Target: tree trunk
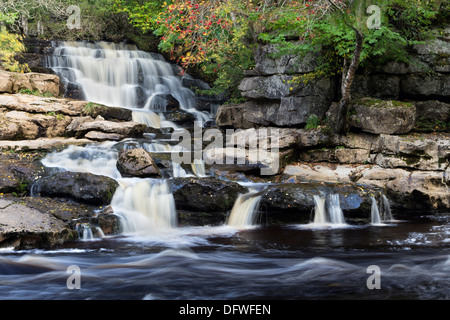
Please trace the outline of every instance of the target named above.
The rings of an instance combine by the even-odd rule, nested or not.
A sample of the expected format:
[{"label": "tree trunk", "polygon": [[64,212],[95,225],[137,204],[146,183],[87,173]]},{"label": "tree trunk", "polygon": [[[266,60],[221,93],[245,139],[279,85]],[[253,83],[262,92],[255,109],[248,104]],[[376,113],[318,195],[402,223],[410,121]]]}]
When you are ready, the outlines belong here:
[{"label": "tree trunk", "polygon": [[356,35],[356,44],[352,59],[347,71],[346,70],[345,65],[343,71],[345,75],[341,88],[342,92],[342,97],[339,103],[339,108],[336,127],[336,132],[340,134],[345,134],[349,131],[347,117],[350,100],[350,96],[351,88],[357,69],[359,65],[363,42],[364,39],[362,33],[358,30],[354,28]]}]

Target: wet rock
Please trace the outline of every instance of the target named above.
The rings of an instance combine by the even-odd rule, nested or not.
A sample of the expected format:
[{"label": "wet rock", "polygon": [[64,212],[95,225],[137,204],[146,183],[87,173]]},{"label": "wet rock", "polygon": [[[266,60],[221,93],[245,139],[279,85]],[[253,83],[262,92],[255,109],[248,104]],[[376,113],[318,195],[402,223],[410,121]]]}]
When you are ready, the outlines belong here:
[{"label": "wet rock", "polygon": [[148,177],[157,177],[162,176],[158,168],[151,155],[145,150],[141,148],[136,148],[138,149],[123,150],[119,152],[117,164],[117,168],[121,173],[125,177],[139,177],[143,178]]},{"label": "wet rock", "polygon": [[107,120],[128,121],[132,121],[132,110],[118,107],[106,106],[100,104],[89,102],[91,103],[86,102],[81,113],[85,116],[89,116],[95,119],[96,117],[100,116]]},{"label": "wet rock", "polygon": [[164,119],[167,121],[170,121],[180,125],[184,125],[187,124],[192,125],[196,119],[195,115],[186,111],[180,110],[175,110],[171,111],[163,112]]},{"label": "wet rock", "polygon": [[314,196],[325,197],[328,202],[331,194],[338,194],[341,208],[344,212],[345,217],[349,219],[355,218],[370,217],[370,206],[369,191],[350,185],[334,185],[312,184],[294,184],[287,184],[270,187],[261,195],[260,210],[265,213],[267,219],[272,225],[276,221],[279,223],[308,223],[312,221],[314,217],[314,211],[315,205]]},{"label": "wet rock", "polygon": [[28,153],[27,154],[7,153],[0,153],[0,193],[16,193],[18,196],[29,192],[30,186],[38,175],[40,175],[45,170],[39,162],[41,155]]},{"label": "wet rock", "polygon": [[59,172],[39,180],[36,184],[36,193],[46,196],[68,198],[85,203],[96,205],[105,205],[110,203],[118,184],[115,180],[105,176],[102,176],[89,173],[73,172]]},{"label": "wet rock", "polygon": [[91,220],[103,231],[104,235],[116,235],[121,233],[122,229],[121,220],[120,222],[120,217],[114,214],[114,211],[110,205],[101,211],[96,218]]},{"label": "wet rock", "polygon": [[352,183],[369,188],[382,190],[392,202],[393,207],[398,211],[410,212],[413,213],[446,211],[450,208],[450,184],[449,184],[446,171],[415,171],[411,172],[407,170],[399,168],[384,168],[374,165],[360,165],[356,166],[346,165],[327,166],[325,165],[304,165],[287,166],[283,173],[289,177],[298,177],[302,182],[345,183]]},{"label": "wet rock", "polygon": [[233,205],[239,194],[248,192],[248,189],[235,182],[228,181],[224,181],[214,178],[173,178],[172,183],[173,194],[176,204],[176,208],[182,210],[198,212],[226,212],[232,209]]}]

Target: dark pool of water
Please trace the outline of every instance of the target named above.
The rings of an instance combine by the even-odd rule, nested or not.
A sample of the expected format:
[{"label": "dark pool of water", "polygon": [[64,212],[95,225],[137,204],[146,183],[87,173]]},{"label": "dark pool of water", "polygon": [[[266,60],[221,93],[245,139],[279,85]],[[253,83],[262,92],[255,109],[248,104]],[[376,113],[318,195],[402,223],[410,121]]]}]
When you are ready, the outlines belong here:
[{"label": "dark pool of water", "polygon": [[[381,226],[362,225],[339,228],[312,228],[306,225],[292,225],[272,227],[258,227],[242,230],[220,227],[183,228],[144,237],[124,236],[86,241],[78,241],[57,250],[16,251],[5,249],[0,250],[0,299],[96,299],[100,300],[119,299],[207,300],[222,299],[450,299],[450,216],[438,216],[426,216]],[[72,265],[79,267],[80,289],[69,289],[67,268]],[[379,273],[372,270],[370,266],[379,267]],[[379,288],[368,289],[371,285],[378,284]],[[76,283],[71,277],[69,286]]]}]

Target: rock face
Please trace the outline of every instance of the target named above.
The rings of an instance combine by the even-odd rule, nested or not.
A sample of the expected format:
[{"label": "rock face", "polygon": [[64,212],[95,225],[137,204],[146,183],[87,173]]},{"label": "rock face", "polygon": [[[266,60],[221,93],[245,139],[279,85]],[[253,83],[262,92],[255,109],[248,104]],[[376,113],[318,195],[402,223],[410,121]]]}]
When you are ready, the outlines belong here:
[{"label": "rock face", "polygon": [[118,169],[124,177],[139,177],[143,178],[148,177],[160,177],[161,174],[157,166],[153,160],[151,156],[146,150],[142,149],[133,149],[129,150],[124,150],[119,153],[117,164]]},{"label": "rock face", "polygon": [[305,165],[298,165],[296,166],[287,166],[284,171],[284,174],[290,177],[296,176],[300,178],[302,182],[356,183],[362,186],[382,190],[392,202],[392,206],[401,212],[414,212],[421,215],[424,211],[446,211],[450,206],[450,186],[447,172],[429,171],[418,171],[410,172],[404,169],[388,169],[377,166],[369,165],[352,166],[348,165],[339,165],[334,167],[323,165],[317,165],[313,166]]},{"label": "rock face", "polygon": [[22,90],[38,91],[40,94],[49,93],[54,96],[59,96],[59,77],[55,75],[50,74],[34,73],[26,73],[22,74],[18,73],[4,71],[0,71],[0,93],[17,93]]},{"label": "rock face", "polygon": [[0,247],[13,247],[17,249],[51,248],[64,243],[70,240],[74,239],[75,235],[68,225],[50,214],[43,213],[37,210],[9,200],[0,199]]},{"label": "rock face", "polygon": [[414,105],[410,103],[405,103],[393,101],[387,101],[367,99],[354,101],[351,106],[356,114],[351,116],[350,125],[363,131],[366,132],[378,134],[402,134],[410,132],[414,128],[416,117],[416,110]]},{"label": "rock face", "polygon": [[270,188],[261,195],[260,210],[265,213],[268,224],[283,223],[309,223],[313,221],[313,217],[312,213],[315,207],[314,196],[325,197],[326,201],[329,201],[329,196],[335,194],[339,196],[340,207],[344,211],[345,217],[349,221],[353,219],[368,218],[370,214],[370,205],[369,190],[365,190],[350,184],[334,185],[326,185],[310,183],[304,183],[300,184],[294,183],[288,183]]},{"label": "rock face", "polygon": [[139,137],[149,130],[145,124],[131,121],[132,115],[131,110],[114,107],[110,107],[89,103],[85,101],[77,101],[64,98],[50,98],[24,94],[2,94],[0,98],[0,140],[31,140],[42,138],[76,137],[80,139],[86,138],[92,141],[119,141],[128,137]]},{"label": "rock face", "polygon": [[85,203],[96,205],[106,205],[110,203],[118,184],[115,180],[108,177],[96,175],[89,173],[67,172],[59,172],[48,177],[41,179],[37,183],[35,192],[42,195],[57,197],[70,198]]}]

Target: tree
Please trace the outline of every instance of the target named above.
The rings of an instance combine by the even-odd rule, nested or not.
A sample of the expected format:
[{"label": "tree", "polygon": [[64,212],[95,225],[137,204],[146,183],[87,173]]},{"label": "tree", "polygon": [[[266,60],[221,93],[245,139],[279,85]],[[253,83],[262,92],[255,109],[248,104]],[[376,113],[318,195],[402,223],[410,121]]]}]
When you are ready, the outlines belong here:
[{"label": "tree", "polygon": [[388,59],[407,61],[407,46],[420,39],[436,15],[436,7],[439,8],[439,0],[291,0],[173,0],[149,2],[137,0],[115,0],[118,10],[127,13],[131,23],[144,31],[154,31],[161,39],[159,47],[162,51],[168,52],[170,58],[187,68],[194,66],[201,68],[205,74],[215,77],[214,86],[219,91],[232,91],[239,95],[237,88],[243,76],[243,71],[254,67],[254,51],[259,45],[270,43],[277,45],[280,54],[301,54],[309,52],[320,52],[319,65],[313,73],[299,79],[342,74],[342,87],[338,121],[335,130],[341,134],[347,131],[347,112],[351,97],[351,88],[356,72],[362,63],[375,60],[382,62]]}]

